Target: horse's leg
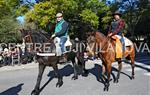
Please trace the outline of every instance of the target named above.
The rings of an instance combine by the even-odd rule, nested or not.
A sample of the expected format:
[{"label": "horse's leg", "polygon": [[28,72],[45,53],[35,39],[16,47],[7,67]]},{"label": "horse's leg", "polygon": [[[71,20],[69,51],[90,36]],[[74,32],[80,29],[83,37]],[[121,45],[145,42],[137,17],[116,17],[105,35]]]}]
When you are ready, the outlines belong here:
[{"label": "horse's leg", "polygon": [[53,64],[52,66],[54,70],[55,74],[55,75],[58,79],[58,82],[56,84],[56,88],[57,86],[60,87],[63,85],[63,81],[62,76],[60,76],[57,64]]},{"label": "horse's leg", "polygon": [[122,63],[121,58],[118,62],[118,71],[117,76],[114,82],[117,83],[118,83],[120,77],[120,73],[122,68]]},{"label": "horse's leg", "polygon": [[104,64],[102,62],[102,82],[105,82],[106,79],[105,74],[106,72],[106,68]]},{"label": "horse's leg", "polygon": [[89,73],[87,69],[85,67],[85,60],[83,58],[82,65],[82,75],[84,76],[88,76],[88,72]]},{"label": "horse's leg", "polygon": [[79,57],[78,58],[78,65],[81,65],[82,70],[81,74],[82,72],[82,76],[88,76],[88,71],[85,67],[85,62],[87,61],[85,61],[83,56]]},{"label": "horse's leg", "polygon": [[39,95],[40,91],[40,85],[43,73],[46,66],[43,64],[39,64],[39,71],[37,80],[36,85],[34,89],[31,94],[32,95]]},{"label": "horse's leg", "polygon": [[134,77],[135,73],[134,73],[135,61],[134,57],[132,57],[131,60],[131,64],[132,72],[131,79],[132,79],[136,78]]},{"label": "horse's leg", "polygon": [[71,78],[75,80],[78,79],[78,75],[77,71],[78,65],[77,66],[78,60],[77,58],[74,58],[72,61],[74,72],[74,76]]},{"label": "horse's leg", "polygon": [[107,73],[107,78],[105,82],[104,92],[105,90],[108,91],[109,89],[109,87],[110,83],[109,85],[110,80],[110,76],[112,67],[111,68],[111,63],[108,63],[106,67],[106,72],[107,70],[106,75]]}]

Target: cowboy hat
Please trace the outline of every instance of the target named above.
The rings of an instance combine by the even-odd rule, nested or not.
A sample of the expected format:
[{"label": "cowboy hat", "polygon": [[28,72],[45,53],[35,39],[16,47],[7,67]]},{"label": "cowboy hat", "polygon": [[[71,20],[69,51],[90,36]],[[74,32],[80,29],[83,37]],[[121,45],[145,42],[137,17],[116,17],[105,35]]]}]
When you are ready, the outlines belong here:
[{"label": "cowboy hat", "polygon": [[56,17],[62,17],[62,13],[58,13],[57,12]]},{"label": "cowboy hat", "polygon": [[121,18],[122,14],[118,11],[117,11],[113,13],[112,16],[117,15],[119,15]]}]

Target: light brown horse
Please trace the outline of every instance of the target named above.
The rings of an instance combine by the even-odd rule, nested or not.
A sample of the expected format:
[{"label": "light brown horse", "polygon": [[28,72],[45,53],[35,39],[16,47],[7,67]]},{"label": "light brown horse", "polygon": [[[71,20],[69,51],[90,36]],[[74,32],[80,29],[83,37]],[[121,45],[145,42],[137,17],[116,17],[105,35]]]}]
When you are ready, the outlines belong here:
[{"label": "light brown horse", "polygon": [[[108,92],[109,86],[110,76],[112,69],[112,64],[114,61],[118,61],[118,72],[117,76],[114,81],[114,82],[118,82],[119,76],[120,78],[120,74],[122,67],[122,62],[121,58],[116,59],[115,47],[115,43],[114,43],[113,39],[107,37],[103,34],[100,32],[92,32],[88,34],[87,43],[88,47],[87,45],[88,55],[91,56],[95,56],[99,57],[102,61],[102,72],[103,78],[102,78],[104,82],[104,91],[107,90]],[[135,51],[133,43],[131,46],[126,47],[125,56],[127,59],[131,60],[131,64],[132,70],[131,79],[134,79],[134,67],[135,55]],[[106,79],[105,77],[105,73],[107,77]]]}]

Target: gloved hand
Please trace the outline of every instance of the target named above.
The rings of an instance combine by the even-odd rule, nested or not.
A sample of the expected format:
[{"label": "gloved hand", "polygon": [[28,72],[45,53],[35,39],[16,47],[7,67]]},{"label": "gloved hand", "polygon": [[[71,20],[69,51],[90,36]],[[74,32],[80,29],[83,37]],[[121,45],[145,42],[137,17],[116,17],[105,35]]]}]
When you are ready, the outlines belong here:
[{"label": "gloved hand", "polygon": [[50,37],[53,38],[57,35],[54,34]]}]

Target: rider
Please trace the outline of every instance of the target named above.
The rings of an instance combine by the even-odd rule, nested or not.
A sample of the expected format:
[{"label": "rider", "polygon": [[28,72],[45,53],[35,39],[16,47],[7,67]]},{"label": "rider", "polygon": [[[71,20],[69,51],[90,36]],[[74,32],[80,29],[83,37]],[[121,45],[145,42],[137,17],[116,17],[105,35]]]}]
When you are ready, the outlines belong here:
[{"label": "rider", "polygon": [[108,37],[111,37],[115,35],[119,35],[121,37],[120,40],[122,44],[123,56],[122,56],[124,59],[125,46],[125,42],[123,38],[123,32],[122,34],[124,27],[125,29],[125,21],[121,18],[122,14],[118,11],[117,11],[111,15],[115,18],[114,19],[111,23],[109,31]]},{"label": "rider", "polygon": [[68,60],[65,58],[66,49],[65,44],[67,40],[68,32],[69,25],[68,22],[66,22],[63,18],[63,14],[59,12],[59,13],[56,14],[56,17],[57,23],[55,27],[55,33],[51,36],[52,38],[56,37],[60,38],[60,44],[62,55],[62,60],[60,61],[65,62]]}]

